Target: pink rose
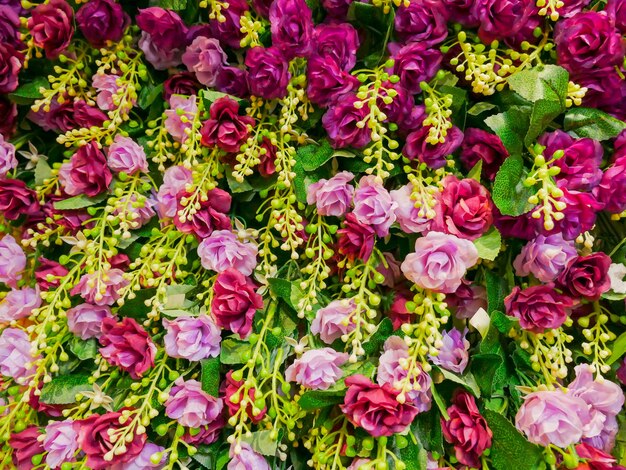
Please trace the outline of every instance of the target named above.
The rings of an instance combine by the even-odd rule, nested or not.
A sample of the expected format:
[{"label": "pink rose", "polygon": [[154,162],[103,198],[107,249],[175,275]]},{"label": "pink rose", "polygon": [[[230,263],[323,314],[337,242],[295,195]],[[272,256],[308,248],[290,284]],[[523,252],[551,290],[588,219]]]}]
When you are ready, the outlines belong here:
[{"label": "pink rose", "polygon": [[103,358],[111,364],[116,366],[129,373],[133,379],[138,379],[149,369],[153,366],[156,352],[156,347],[149,335],[134,319],[126,317],[119,323],[113,318],[109,317],[102,320],[102,334],[99,341],[102,346],[100,352]]}]

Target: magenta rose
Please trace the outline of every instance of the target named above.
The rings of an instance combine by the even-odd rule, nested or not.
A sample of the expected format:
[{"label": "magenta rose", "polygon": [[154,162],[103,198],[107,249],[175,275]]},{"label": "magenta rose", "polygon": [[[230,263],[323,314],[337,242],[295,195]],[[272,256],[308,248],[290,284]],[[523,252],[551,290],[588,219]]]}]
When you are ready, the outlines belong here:
[{"label": "magenta rose", "polygon": [[[226,405],[229,417],[237,414],[241,407],[241,401],[242,397],[240,391],[244,382],[243,380],[237,381],[232,378],[233,371],[229,370],[226,375],[225,379],[220,386],[220,395],[223,399],[224,404]],[[246,404],[244,412],[250,419],[255,424],[261,421],[268,409],[265,407],[255,416],[253,413],[254,402],[256,398],[256,389],[252,386],[248,391],[248,398],[250,399]],[[230,400],[234,395],[236,403]]]},{"label": "magenta rose", "polygon": [[23,44],[21,40],[20,27],[20,15],[13,9],[2,2],[0,2],[0,43],[4,44],[8,44],[18,49],[23,49]]},{"label": "magenta rose", "polygon": [[26,186],[23,181],[15,179],[6,179],[0,178],[0,211],[7,220],[15,220],[24,215],[31,216],[37,214],[40,209],[37,197],[36,192]]},{"label": "magenta rose", "polygon": [[593,189],[593,194],[599,203],[603,205],[605,210],[611,213],[620,213],[626,209],[626,193],[623,189],[626,185],[626,155],[620,155],[610,166],[606,168],[602,176],[598,185]]},{"label": "magenta rose", "polygon": [[236,101],[228,97],[222,97],[212,103],[209,110],[210,114],[210,118],[204,123],[200,131],[202,136],[201,141],[203,145],[210,147],[216,145],[223,150],[230,152],[237,152],[241,146],[247,139],[249,132],[249,126],[253,126],[255,122],[253,118],[245,115],[241,117],[238,113],[240,107]]},{"label": "magenta rose", "polygon": [[407,43],[413,42],[422,44],[428,47],[432,47],[444,41],[448,33],[447,22],[449,14],[447,8],[442,2],[435,0],[412,0],[407,8],[403,3],[397,10],[394,21],[395,33],[400,40]]},{"label": "magenta rose", "polygon": [[[120,412],[109,412],[102,415],[94,414],[88,418],[79,422],[80,426],[78,438],[80,449],[87,455],[87,465],[94,470],[104,470],[110,468],[113,460],[106,455],[112,450],[115,444],[111,440],[111,436],[108,432],[120,429],[124,425],[120,424],[119,419],[122,415]],[[124,463],[134,460],[141,452],[147,439],[146,433],[140,434],[135,433],[131,441],[125,443],[126,452],[114,457],[116,463]]]},{"label": "magenta rose", "polygon": [[104,154],[93,141],[79,148],[70,160],[70,165],[69,178],[77,192],[76,194],[84,194],[90,197],[96,196],[107,189],[112,181],[112,174],[107,165],[107,160]]},{"label": "magenta rose", "polygon": [[322,107],[327,107],[344,96],[349,94],[355,90],[359,83],[357,78],[340,68],[338,64],[330,58],[314,57],[308,60],[307,73],[308,82],[307,85],[307,93],[310,101]]},{"label": "magenta rose", "polygon": [[614,23],[616,27],[623,35],[626,34],[626,2],[623,0],[608,0],[605,10]]},{"label": "magenta rose", "polygon": [[366,146],[371,141],[371,132],[367,126],[361,127],[357,126],[359,122],[365,122],[369,113],[369,106],[364,106],[358,110],[355,106],[355,102],[359,101],[355,95],[350,94],[343,97],[341,101],[332,104],[324,115],[322,119],[323,126],[328,134],[329,141],[334,148],[341,148],[348,147],[361,148]]},{"label": "magenta rose", "polygon": [[91,45],[95,47],[101,47],[105,45],[107,41],[116,42],[120,41],[126,29],[130,23],[130,17],[115,0],[91,0],[81,7],[76,14],[76,21],[80,30]]},{"label": "magenta rose", "polygon": [[454,446],[455,454],[459,462],[470,467],[476,468],[480,467],[480,457],[486,449],[491,448],[492,438],[492,432],[477,407],[474,397],[465,391],[461,391],[456,393],[453,399],[453,405],[448,408],[449,420],[440,419],[445,440]]},{"label": "magenta rose", "polygon": [[223,67],[227,65],[227,57],[225,53],[222,49],[217,39],[198,36],[194,40],[187,48],[185,52],[182,56],[182,61],[190,72],[194,72],[199,82],[208,87],[213,87],[217,84],[218,77]]},{"label": "magenta rose", "polygon": [[479,37],[483,42],[488,44],[495,40],[499,40],[506,39],[517,34],[523,28],[534,11],[534,3],[523,0],[477,0],[472,9],[472,14],[479,19],[480,23],[479,32]]},{"label": "magenta rose", "polygon": [[163,93],[163,97],[167,102],[173,94],[178,94],[187,96],[196,95],[202,86],[196,78],[195,74],[190,72],[181,72],[167,78],[164,83]]},{"label": "magenta rose", "polygon": [[356,55],[359,45],[359,38],[356,29],[348,23],[338,23],[336,24],[321,24],[316,27],[314,33],[314,49],[313,54],[325,59],[330,59],[339,66],[342,71],[350,71],[356,63]]},{"label": "magenta rose", "polygon": [[341,409],[351,423],[362,428],[374,437],[389,436],[404,431],[411,423],[419,411],[412,402],[399,403],[397,397],[400,392],[387,383],[380,385],[374,383],[368,378],[362,375],[353,375],[344,380],[348,388]]},{"label": "magenta rose", "polygon": [[33,468],[32,459],[35,455],[42,454],[44,450],[42,442],[38,439],[41,434],[37,426],[30,426],[20,432],[11,434],[8,444],[12,450],[11,455],[12,461],[17,470],[28,470]]},{"label": "magenta rose", "polygon": [[55,59],[67,48],[72,38],[74,31],[74,14],[70,5],[64,0],[50,0],[49,2],[40,4],[34,8],[31,13],[27,25],[36,46],[43,48],[48,59]]},{"label": "magenta rose", "polygon": [[263,307],[263,298],[256,291],[256,286],[252,280],[233,268],[229,268],[217,275],[214,286],[214,296],[211,305],[211,312],[215,318],[217,325],[230,330],[244,338],[250,334],[254,315],[257,310]]},{"label": "magenta rose", "polygon": [[14,92],[18,85],[18,75],[22,67],[23,54],[16,50],[12,45],[0,43],[0,93],[9,93]]},{"label": "magenta rose", "polygon": [[[192,233],[199,239],[203,239],[211,235],[214,230],[229,230],[231,227],[231,221],[227,214],[230,209],[232,199],[230,194],[219,188],[215,188],[206,192],[206,200],[200,203],[200,208],[190,217],[183,221],[180,217],[180,212],[184,209],[178,200],[177,214],[174,218],[174,223],[179,230],[184,233]],[[182,197],[187,197],[190,195],[186,192],[182,192]]]},{"label": "magenta rose", "polygon": [[244,15],[249,9],[247,0],[228,0],[228,9],[222,9],[221,12],[224,17],[225,21],[219,21],[215,19],[210,20],[211,36],[219,40],[221,44],[229,47],[233,49],[241,49],[241,40],[244,36],[241,30],[240,17]]},{"label": "magenta rose", "polygon": [[350,213],[346,215],[343,227],[337,231],[338,235],[338,252],[351,260],[357,259],[367,261],[372,253],[376,237],[373,226],[363,224],[359,221],[354,213]]},{"label": "magenta rose", "polygon": [[280,50],[275,47],[265,48],[259,47],[255,47],[247,51],[245,63],[249,70],[249,82],[251,94],[260,97],[267,99],[281,98],[285,96],[290,78],[289,67],[288,62]]},{"label": "magenta rose", "polygon": [[466,128],[463,142],[461,146],[460,158],[462,162],[468,170],[474,167],[480,161],[482,161],[482,173],[484,177],[490,180],[494,179],[497,172],[503,162],[509,155],[500,138],[496,135],[477,128]]},{"label": "magenta rose", "polygon": [[388,47],[394,62],[392,73],[400,77],[400,85],[412,94],[421,93],[420,83],[424,81],[428,81],[433,78],[439,69],[442,59],[442,54],[436,49],[427,48],[427,45],[421,42],[411,42],[406,45],[402,45],[397,43],[390,43]]},{"label": "magenta rose", "polygon": [[437,197],[436,216],[431,226],[432,230],[452,234],[465,239],[474,240],[478,238],[489,229],[493,221],[492,206],[493,206],[489,192],[476,180],[469,178],[458,180],[454,175],[448,175],[442,181],[443,191]]},{"label": "magenta rose", "polygon": [[541,281],[546,282],[554,281],[556,278],[577,255],[575,244],[570,241],[564,240],[560,232],[550,236],[539,235],[524,246],[521,252],[515,259],[513,265],[518,276],[527,276],[531,274]]},{"label": "magenta rose", "polygon": [[100,352],[103,358],[109,363],[116,366],[129,373],[133,379],[138,379],[149,369],[153,366],[156,352],[156,347],[149,335],[134,319],[127,317],[123,318],[121,322],[116,322],[115,318],[107,317],[102,320],[101,328],[102,334],[99,339],[101,345]]},{"label": "magenta rose", "polygon": [[603,293],[607,292],[611,286],[611,281],[608,275],[608,271],[612,261],[610,257],[604,253],[600,252],[596,252],[586,256],[581,256],[572,260],[561,274],[557,277],[557,286],[566,293],[576,298],[581,297],[591,301],[595,301],[599,299]]},{"label": "magenta rose", "polygon": [[456,151],[463,141],[463,132],[455,126],[449,129],[444,141],[433,145],[425,141],[429,134],[430,126],[423,126],[408,135],[404,146],[402,150],[403,155],[412,160],[417,159],[427,165],[431,168],[436,169],[443,167],[446,163],[446,157]]},{"label": "magenta rose", "polygon": [[271,26],[272,44],[280,49],[289,60],[297,56],[302,57],[306,56],[310,51],[313,34],[313,23],[311,10],[304,0],[274,0],[269,10],[269,18]]},{"label": "magenta rose", "polygon": [[13,134],[17,126],[17,105],[4,96],[0,96],[0,134],[2,134],[5,139],[9,139]]},{"label": "magenta rose", "polygon": [[505,299],[506,314],[518,318],[522,328],[536,333],[541,333],[547,329],[555,329],[560,327],[565,321],[568,315],[569,309],[573,304],[572,299],[567,296],[560,294],[555,290],[554,285],[550,284],[540,285],[529,287],[523,290],[519,286],[515,286],[512,291]]},{"label": "magenta rose", "polygon": [[159,7],[152,7],[140,10],[136,17],[136,22],[140,29],[149,35],[152,42],[159,48],[167,51],[178,50],[182,53],[182,49],[187,45],[187,39],[188,29],[178,14],[171,10],[164,9]]}]

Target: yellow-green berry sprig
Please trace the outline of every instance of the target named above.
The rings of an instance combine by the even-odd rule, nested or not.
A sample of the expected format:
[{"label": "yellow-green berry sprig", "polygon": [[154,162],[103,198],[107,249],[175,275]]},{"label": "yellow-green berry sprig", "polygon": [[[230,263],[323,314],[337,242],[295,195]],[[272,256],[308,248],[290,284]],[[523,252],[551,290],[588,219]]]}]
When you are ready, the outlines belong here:
[{"label": "yellow-green berry sprig", "polygon": [[426,219],[433,219],[436,215],[435,207],[437,203],[437,194],[441,192],[440,182],[447,173],[445,167],[440,168],[432,171],[425,163],[420,163],[415,167],[410,165],[407,158],[404,169],[407,176],[412,187],[410,198],[414,203],[414,207],[418,209],[418,217]]},{"label": "yellow-green berry sprig", "polygon": [[[352,426],[344,415],[341,414],[333,418],[327,417],[316,416],[312,428],[303,442],[304,447],[311,452],[312,456],[307,463],[309,467],[321,470],[345,470],[346,468],[342,459],[345,447],[345,456],[352,458],[357,455],[357,451],[355,447],[358,445],[356,438],[351,432]],[[374,446],[372,438],[366,438],[369,449],[359,455],[369,455]],[[372,444],[370,448],[369,444],[370,440]]]},{"label": "yellow-green berry sprig", "polygon": [[581,106],[583,98],[584,98],[588,89],[582,86],[571,81],[569,81],[566,99],[566,107]]},{"label": "yellow-green berry sprig", "polygon": [[226,18],[222,12],[229,8],[229,4],[227,0],[201,0],[199,3],[199,7],[205,9],[209,9],[209,20],[216,20],[221,23],[225,22]]},{"label": "yellow-green berry sprig", "polygon": [[387,117],[379,105],[381,101],[386,105],[390,105],[398,94],[395,89],[386,85],[388,82],[395,83],[399,82],[399,77],[388,74],[387,69],[393,67],[394,61],[390,58],[387,62],[373,69],[363,69],[352,72],[361,83],[356,95],[357,100],[354,104],[354,108],[369,110],[362,121],[357,122],[356,126],[362,129],[367,127],[370,131],[371,144],[363,152],[365,163],[370,164],[374,162],[373,166],[366,169],[366,173],[375,175],[383,180],[389,177],[390,173],[394,168],[394,161],[400,158],[400,153],[395,151],[399,146],[399,142],[388,135],[389,130],[385,122]]},{"label": "yellow-green berry sprig", "polygon": [[583,354],[590,358],[590,365],[594,368],[596,372],[606,374],[611,370],[608,360],[612,354],[612,350],[609,343],[615,340],[616,336],[607,326],[611,317],[610,313],[596,301],[594,304],[594,311],[591,315],[579,318],[577,321],[578,326],[582,327],[582,333],[585,340],[581,345]]},{"label": "yellow-green berry sprig", "polygon": [[153,138],[146,143],[152,161],[158,165],[158,169],[161,173],[165,171],[165,163],[169,161],[175,161],[181,143],[172,140],[165,126],[165,114],[156,119],[148,122],[148,128],[145,132],[148,137]]},{"label": "yellow-green berry sprig", "polygon": [[549,17],[553,21],[557,21],[560,15],[558,10],[562,8],[566,4],[561,0],[537,0],[535,5],[539,8],[538,15],[543,16]]},{"label": "yellow-green berry sprig", "polygon": [[249,47],[251,48],[262,45],[260,37],[266,30],[268,25],[268,22],[262,18],[254,14],[247,10],[240,17],[240,31],[244,36],[239,43],[241,48]]},{"label": "yellow-green berry sprig", "polygon": [[452,95],[442,93],[435,89],[437,81],[435,79],[434,87],[425,82],[420,83],[420,87],[424,94],[424,103],[427,115],[422,125],[430,127],[425,141],[432,145],[436,145],[445,143],[448,131],[453,125],[450,118],[452,113],[451,107],[453,102]]},{"label": "yellow-green berry sprig", "polygon": [[564,193],[557,185],[554,179],[560,172],[560,167],[553,165],[556,161],[564,156],[564,150],[556,150],[547,162],[542,153],[546,148],[536,144],[535,148],[529,149],[534,157],[534,164],[528,176],[523,182],[526,187],[534,187],[539,185],[539,189],[533,195],[528,198],[528,203],[536,206],[530,216],[535,219],[543,219],[543,227],[549,231],[555,228],[555,221],[561,221],[565,216],[563,211],[566,207],[566,203],[561,200]]},{"label": "yellow-green berry sprig", "polygon": [[382,8],[384,14],[387,14],[391,12],[392,6],[398,7],[403,6],[407,8],[410,6],[410,0],[372,0],[372,4],[376,7]]}]

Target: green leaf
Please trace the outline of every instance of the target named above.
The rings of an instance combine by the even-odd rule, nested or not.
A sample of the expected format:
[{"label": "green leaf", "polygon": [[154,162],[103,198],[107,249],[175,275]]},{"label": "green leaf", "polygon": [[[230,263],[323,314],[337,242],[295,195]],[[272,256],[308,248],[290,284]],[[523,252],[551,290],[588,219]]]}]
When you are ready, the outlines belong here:
[{"label": "green leaf", "polygon": [[83,340],[77,337],[73,337],[69,344],[70,350],[81,360],[86,360],[95,358],[97,354],[98,346],[97,341],[93,338],[87,340]]},{"label": "green leaf", "polygon": [[173,10],[178,11],[184,10],[187,6],[187,0],[159,0],[158,3],[161,8]]},{"label": "green leaf", "polygon": [[436,408],[434,406],[430,411],[418,414],[415,420],[414,431],[422,445],[430,452],[437,452],[441,454],[443,451],[443,441],[442,428],[440,422],[440,416]]},{"label": "green leaf", "polygon": [[538,136],[544,132],[550,123],[566,109],[564,102],[562,102],[546,99],[540,99],[534,103],[530,119],[529,128],[524,139],[524,143],[529,146],[534,144]]},{"label": "green leaf", "polygon": [[505,280],[496,273],[490,270],[483,270],[486,280],[486,284],[488,307],[488,312],[491,315],[494,310],[498,310],[502,311],[504,308],[504,298],[509,294],[509,290]]},{"label": "green leaf", "polygon": [[[504,359],[501,354],[495,353],[480,353],[472,355],[472,361],[471,368],[474,373],[474,377],[478,386],[485,396],[490,396],[495,392],[503,389],[507,382],[507,371]],[[490,346],[490,349],[495,349]]]},{"label": "green leaf", "polygon": [[230,337],[223,340],[221,344],[220,360],[222,364],[226,364],[230,365],[237,364],[242,364],[246,362],[250,355],[250,348],[249,343]]},{"label": "green leaf", "polygon": [[593,108],[573,108],[566,113],[564,119],[564,130],[569,132],[578,137],[586,137],[601,141],[616,137],[622,130],[626,129],[626,122],[620,120],[600,110]]},{"label": "green leaf", "polygon": [[499,231],[493,226],[489,231],[473,242],[476,247],[478,254],[481,259],[493,261],[495,260],[499,253],[501,248],[501,236]]},{"label": "green leaf", "polygon": [[333,157],[334,151],[327,139],[323,139],[318,146],[318,144],[312,144],[299,148],[295,157],[302,162],[302,166],[305,171],[313,171],[320,167]]},{"label": "green leaf", "polygon": [[244,179],[243,182],[238,182],[233,176],[231,170],[226,170],[226,177],[228,185],[232,193],[241,193],[251,191],[254,189],[247,179]]},{"label": "green leaf", "polygon": [[200,91],[200,95],[203,101],[203,105],[205,110],[209,110],[210,107],[213,102],[223,97],[228,97],[237,102],[240,106],[246,101],[244,100],[228,94],[213,90],[205,89]]},{"label": "green leaf", "polygon": [[519,432],[507,418],[491,410],[485,410],[484,416],[493,434],[492,446],[490,455],[494,470],[536,470],[542,458],[542,448],[527,441],[525,437]]},{"label": "green leaf", "polygon": [[249,437],[244,434],[243,440],[248,443],[257,452],[263,455],[270,456],[275,456],[277,450],[278,440],[274,440],[270,438],[272,431],[270,430],[259,431],[253,432],[251,436]]},{"label": "green leaf", "polygon": [[400,458],[405,464],[405,470],[425,470],[427,467],[428,460],[426,451],[419,441],[414,442],[414,437],[410,434],[406,436],[408,443],[405,448],[396,450]]},{"label": "green leaf", "polygon": [[517,322],[503,313],[497,310],[496,310],[491,313],[491,324],[495,326],[498,331],[503,334],[507,334],[510,330]]},{"label": "green leaf", "polygon": [[377,351],[381,348],[383,344],[393,333],[393,325],[391,320],[386,316],[379,324],[377,329],[370,337],[368,341],[364,342],[362,346],[366,354],[370,355]]},{"label": "green leaf", "polygon": [[392,20],[392,15],[385,15],[382,9],[370,4],[359,2],[352,2],[349,8],[347,16],[348,21],[368,29],[382,36],[387,30]]},{"label": "green leaf", "polygon": [[303,394],[298,402],[299,407],[305,411],[319,409],[338,404],[343,402],[345,390],[336,391],[310,390]]},{"label": "green leaf", "polygon": [[276,278],[269,278],[268,281],[271,291],[279,298],[285,301],[293,310],[297,310],[297,306],[304,295],[299,286],[292,282],[284,279]]},{"label": "green leaf", "polygon": [[218,357],[201,360],[201,380],[202,390],[215,397],[217,397],[219,393],[220,379],[220,358]]},{"label": "green leaf", "polygon": [[508,83],[510,88],[528,101],[535,102],[541,100],[548,100],[560,102],[564,104],[567,93],[569,80],[569,73],[563,68],[556,65],[546,65],[541,67],[537,67],[529,70],[525,70],[515,73],[508,78]]},{"label": "green leaf", "polygon": [[524,138],[526,136],[530,122],[530,114],[526,107],[513,106],[504,112],[487,117],[485,122],[500,138],[510,154],[522,154]]},{"label": "green leaf", "polygon": [[444,378],[451,381],[463,386],[473,393],[478,398],[481,396],[480,389],[473,374],[469,372],[463,375],[460,375],[440,367],[439,369]]},{"label": "green leaf", "polygon": [[153,102],[162,94],[163,90],[163,83],[156,86],[152,84],[144,84],[139,94],[137,103],[141,109],[148,109]]},{"label": "green leaf", "polygon": [[54,208],[58,210],[72,210],[79,209],[95,205],[103,201],[108,197],[106,193],[102,193],[94,197],[88,197],[84,195],[79,195],[66,199],[54,202]]},{"label": "green leaf", "polygon": [[37,77],[32,81],[28,83],[23,84],[19,87],[12,93],[10,95],[11,98],[21,98],[31,100],[42,98],[43,95],[39,92],[41,87],[48,89],[50,85],[47,79],[43,77]]},{"label": "green leaf", "polygon": [[523,214],[533,207],[528,203],[528,199],[533,193],[532,189],[527,187],[522,184],[526,173],[522,157],[518,153],[508,157],[504,162],[498,171],[495,178],[492,194],[493,201],[503,215],[517,216]]},{"label": "green leaf", "polygon": [[480,159],[469,172],[466,178],[470,178],[480,182],[481,178],[482,168],[483,164],[483,160],[481,159]]},{"label": "green leaf", "polygon": [[93,390],[92,385],[88,383],[89,375],[81,374],[72,374],[70,375],[63,375],[53,378],[51,382],[45,384],[41,390],[40,401],[47,404],[56,405],[70,404],[75,402],[75,395],[81,392]]},{"label": "green leaf", "polygon": [[611,364],[621,358],[626,352],[626,332],[624,332],[615,340],[611,347],[611,355],[607,358],[606,363]]},{"label": "green leaf", "polygon": [[484,112],[497,108],[497,106],[491,103],[487,102],[479,102],[474,105],[468,110],[468,114],[472,115],[473,116],[477,116],[483,113]]},{"label": "green leaf", "polygon": [[39,186],[43,184],[45,180],[52,177],[52,172],[50,166],[45,158],[39,158],[35,167],[34,175],[35,179],[35,184]]}]

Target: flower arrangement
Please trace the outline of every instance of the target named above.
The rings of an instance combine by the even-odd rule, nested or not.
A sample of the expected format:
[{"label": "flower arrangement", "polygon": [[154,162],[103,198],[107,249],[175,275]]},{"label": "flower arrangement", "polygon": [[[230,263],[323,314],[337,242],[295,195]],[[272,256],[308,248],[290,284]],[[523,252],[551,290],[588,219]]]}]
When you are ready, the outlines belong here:
[{"label": "flower arrangement", "polygon": [[0,8],[0,469],[27,469],[398,470],[449,469],[623,469],[626,464],[626,420],[622,384],[626,382],[626,84],[626,1],[622,0],[2,0]]}]

